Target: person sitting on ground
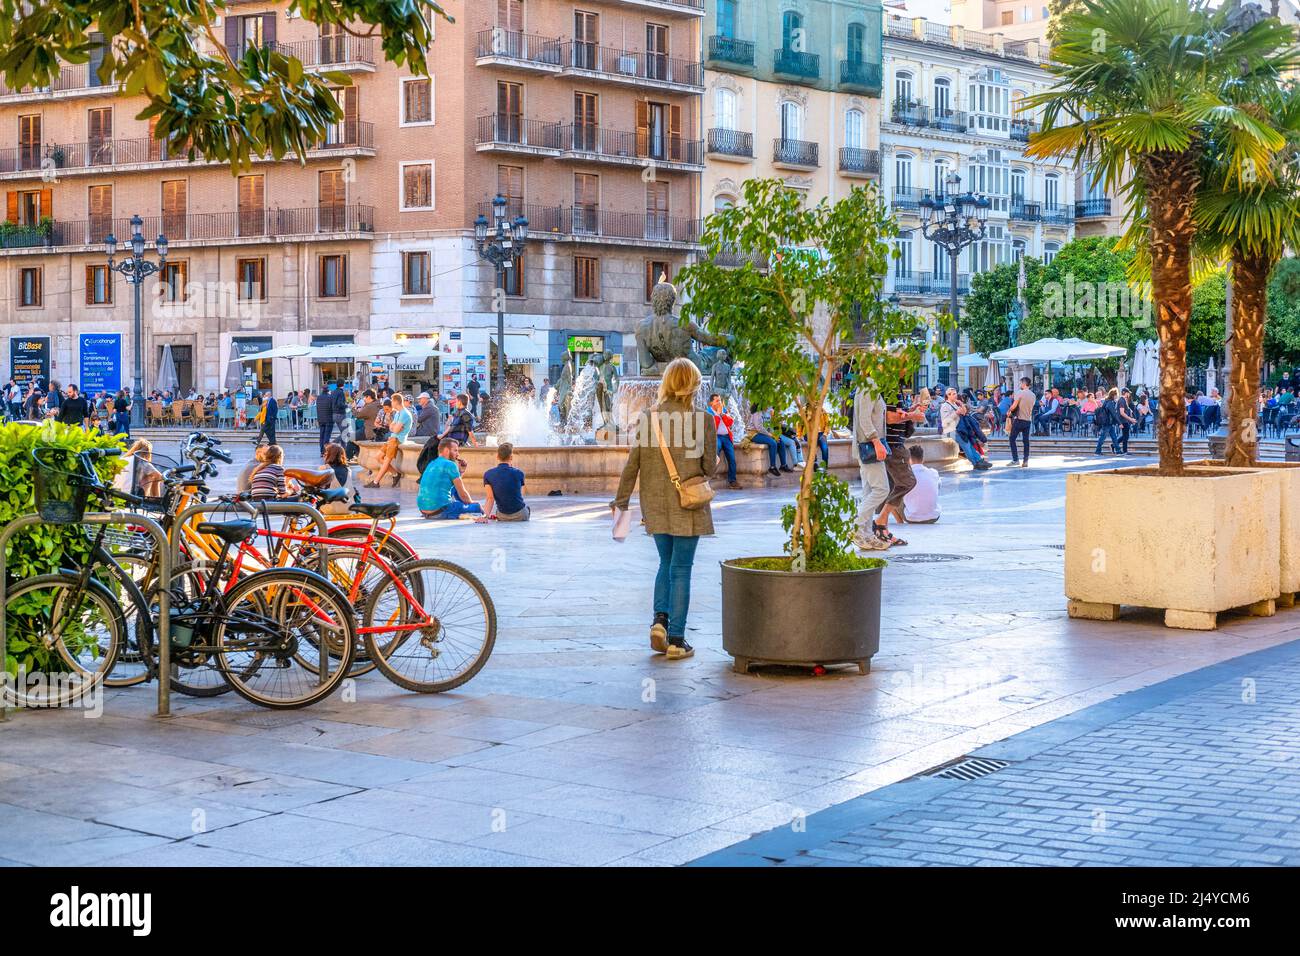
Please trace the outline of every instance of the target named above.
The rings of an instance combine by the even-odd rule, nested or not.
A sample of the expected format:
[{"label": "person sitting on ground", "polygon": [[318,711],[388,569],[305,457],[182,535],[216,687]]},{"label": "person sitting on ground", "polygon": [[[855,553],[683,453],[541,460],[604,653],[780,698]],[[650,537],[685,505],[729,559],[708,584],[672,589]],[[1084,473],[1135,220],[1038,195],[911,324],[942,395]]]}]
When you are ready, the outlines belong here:
[{"label": "person sitting on ground", "polygon": [[277,445],[267,445],[261,461],[252,469],[249,478],[249,493],[252,500],[273,500],[290,496],[283,465],[283,449]]},{"label": "person sitting on ground", "polygon": [[482,509],[478,503],[474,502],[463,481],[462,471],[457,462],[459,443],[455,439],[445,438],[438,443],[438,456],[425,469],[421,477],[417,500],[417,504],[424,518],[457,519],[463,514],[482,515]]},{"label": "person sitting on ground", "polygon": [[903,520],[910,524],[931,524],[939,521],[940,511],[938,501],[940,477],[936,470],[925,465],[923,447],[919,444],[913,444],[908,450],[913,474],[916,480],[915,486],[903,497]]},{"label": "person sitting on ground", "polygon": [[492,519],[512,522],[529,520],[531,512],[523,497],[523,490],[525,483],[525,473],[512,465],[513,445],[507,441],[497,446],[498,464],[485,472],[483,478],[485,490],[484,516],[477,520],[484,521]]}]

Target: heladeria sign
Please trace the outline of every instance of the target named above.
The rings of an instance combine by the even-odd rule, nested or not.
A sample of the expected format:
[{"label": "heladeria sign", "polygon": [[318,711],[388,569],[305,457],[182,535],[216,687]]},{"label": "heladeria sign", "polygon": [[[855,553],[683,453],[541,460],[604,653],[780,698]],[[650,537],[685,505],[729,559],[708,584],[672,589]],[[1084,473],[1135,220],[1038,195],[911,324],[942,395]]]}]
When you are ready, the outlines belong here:
[{"label": "heladeria sign", "polygon": [[48,383],[50,374],[50,338],[43,336],[10,337],[10,374],[17,384],[24,387],[37,380],[43,388]]},{"label": "heladeria sign", "polygon": [[93,393],[101,391],[115,392],[122,387],[122,334],[95,334],[79,335],[79,355],[80,359],[78,384],[84,392]]}]

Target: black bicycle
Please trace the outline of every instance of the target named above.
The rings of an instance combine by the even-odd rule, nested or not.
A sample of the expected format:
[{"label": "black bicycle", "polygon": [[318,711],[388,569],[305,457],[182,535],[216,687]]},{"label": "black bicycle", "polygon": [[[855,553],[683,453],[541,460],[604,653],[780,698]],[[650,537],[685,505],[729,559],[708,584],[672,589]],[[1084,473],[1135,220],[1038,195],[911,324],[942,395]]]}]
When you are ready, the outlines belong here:
[{"label": "black bicycle", "polygon": [[[219,586],[230,549],[256,533],[255,523],[242,520],[204,522],[198,530],[223,542],[217,561],[196,595],[174,587],[169,617],[171,657],[174,668],[214,666],[236,692],[256,704],[276,708],[297,708],[320,700],[332,693],[347,676],[356,642],[355,620],[347,598],[323,576],[303,568],[272,568],[244,576],[226,591]],[[79,569],[67,569],[18,582],[8,590],[4,609],[10,652],[41,663],[45,670],[30,672],[21,669],[10,685],[15,704],[34,707],[68,705],[104,682],[129,638],[121,601],[94,571],[97,561],[118,562],[104,546],[108,525],[100,525],[90,551],[96,558]],[[144,506],[143,498],[105,486],[96,471],[94,462],[119,450],[94,449],[77,454],[53,447],[35,449],[38,511],[48,523],[79,524],[91,497],[107,507],[113,498],[133,506]],[[133,647],[149,672],[156,673],[154,630],[136,627]],[[115,585],[139,612],[149,605],[130,573],[115,577]]]}]

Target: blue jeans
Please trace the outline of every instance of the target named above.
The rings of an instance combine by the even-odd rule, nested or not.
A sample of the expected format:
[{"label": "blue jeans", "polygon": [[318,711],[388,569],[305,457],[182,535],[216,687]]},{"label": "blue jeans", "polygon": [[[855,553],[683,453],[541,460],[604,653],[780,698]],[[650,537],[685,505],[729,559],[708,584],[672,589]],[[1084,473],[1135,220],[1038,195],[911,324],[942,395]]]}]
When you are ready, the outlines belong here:
[{"label": "blue jeans", "polygon": [[695,536],[675,536],[667,534],[654,534],[654,539],[660,558],[654,589],[654,612],[668,614],[667,632],[670,637],[684,637],[690,597],[690,584],[693,562],[699,538]]},{"label": "blue jeans", "polygon": [[754,444],[766,446],[769,460],[769,467],[776,467],[779,456],[781,466],[787,466],[787,455],[784,443],[779,442],[770,435],[762,434],[756,434],[750,437]]},{"label": "blue jeans", "polygon": [[800,458],[798,446],[795,440],[783,434],[780,437],[781,446],[784,451],[784,457],[792,466],[800,463]]},{"label": "blue jeans", "polygon": [[437,519],[456,520],[463,514],[470,514],[481,515],[483,512],[480,504],[476,502],[467,503],[454,499],[434,515]]},{"label": "blue jeans", "polygon": [[817,436],[817,443],[824,465],[829,466],[829,458],[828,443],[824,433],[819,432]]},{"label": "blue jeans", "polygon": [[1118,454],[1120,453],[1119,441],[1115,425],[1104,425],[1099,428],[1095,454],[1101,454],[1104,441],[1109,436],[1113,453]]},{"label": "blue jeans", "polygon": [[719,435],[717,439],[717,453],[725,455],[728,466],[728,482],[734,483],[736,480],[736,461],[733,442],[730,436],[724,435]]},{"label": "blue jeans", "polygon": [[972,443],[958,432],[954,432],[952,436],[965,456],[970,462],[973,465],[983,460],[981,456]]}]

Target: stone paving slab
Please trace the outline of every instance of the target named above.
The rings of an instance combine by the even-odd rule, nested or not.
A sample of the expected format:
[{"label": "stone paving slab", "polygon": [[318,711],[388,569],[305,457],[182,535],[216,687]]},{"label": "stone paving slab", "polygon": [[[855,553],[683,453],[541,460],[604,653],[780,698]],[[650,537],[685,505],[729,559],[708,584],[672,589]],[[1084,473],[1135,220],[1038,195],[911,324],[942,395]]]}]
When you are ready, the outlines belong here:
[{"label": "stone paving slab", "polygon": [[925,775],[895,784],[701,857],[694,866],[959,866],[989,864],[1027,866],[1134,865],[1300,865],[1300,640],[1217,664],[1126,694],[973,751],[970,756],[1008,762],[1007,766],[966,782]]}]

